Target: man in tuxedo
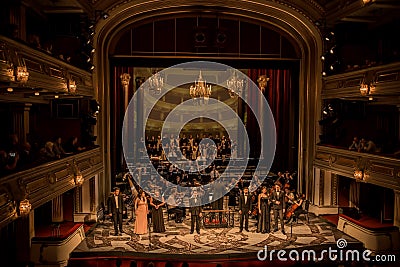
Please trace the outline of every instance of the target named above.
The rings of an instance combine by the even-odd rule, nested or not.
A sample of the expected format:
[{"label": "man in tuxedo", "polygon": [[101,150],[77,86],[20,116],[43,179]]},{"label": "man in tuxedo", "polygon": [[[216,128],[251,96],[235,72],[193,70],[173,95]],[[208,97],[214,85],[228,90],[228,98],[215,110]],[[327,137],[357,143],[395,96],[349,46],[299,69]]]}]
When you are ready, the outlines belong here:
[{"label": "man in tuxedo", "polygon": [[[122,194],[120,194],[120,190],[118,187],[114,187],[114,192],[109,196],[108,202],[109,216],[112,216],[113,220],[115,233],[114,235],[119,235],[121,236],[123,232],[122,226],[123,214],[125,213],[123,199]],[[118,226],[120,231],[118,232]]]},{"label": "man in tuxedo", "polygon": [[200,217],[202,217],[202,209],[200,205],[201,203],[200,199],[198,195],[197,191],[194,191],[192,197],[189,201],[191,216],[191,230],[190,234],[193,234],[194,230],[194,226],[196,223],[196,230],[197,234],[200,234]]},{"label": "man in tuxedo", "polygon": [[243,190],[243,194],[240,196],[239,200],[239,204],[240,224],[240,231],[238,232],[242,232],[243,228],[243,220],[245,220],[245,228],[244,228],[248,233],[248,225],[249,215],[251,212],[252,208],[252,204],[251,195],[249,194],[249,190],[246,186]]},{"label": "man in tuxedo", "polygon": [[285,211],[285,195],[284,191],[281,190],[281,186],[280,182],[275,184],[275,189],[272,194],[271,199],[273,206],[272,206],[274,214],[274,223],[275,221],[274,231],[275,233],[278,229],[278,214],[280,220],[282,233],[285,234],[284,225],[284,217],[283,215]]}]

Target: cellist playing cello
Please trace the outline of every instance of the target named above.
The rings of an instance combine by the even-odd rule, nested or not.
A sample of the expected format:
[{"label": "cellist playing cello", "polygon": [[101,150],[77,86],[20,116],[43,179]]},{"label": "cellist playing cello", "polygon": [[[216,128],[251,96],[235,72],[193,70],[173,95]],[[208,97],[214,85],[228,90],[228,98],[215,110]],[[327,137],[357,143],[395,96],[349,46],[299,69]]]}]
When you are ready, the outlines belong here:
[{"label": "cellist playing cello", "polygon": [[302,210],[302,206],[305,195],[303,194],[296,199],[296,198],[293,192],[291,192],[287,195],[288,199],[288,203],[289,201],[291,204],[291,205],[287,210],[285,215],[285,219],[287,219],[287,221],[286,223],[294,222],[296,222],[298,215],[301,214]]}]

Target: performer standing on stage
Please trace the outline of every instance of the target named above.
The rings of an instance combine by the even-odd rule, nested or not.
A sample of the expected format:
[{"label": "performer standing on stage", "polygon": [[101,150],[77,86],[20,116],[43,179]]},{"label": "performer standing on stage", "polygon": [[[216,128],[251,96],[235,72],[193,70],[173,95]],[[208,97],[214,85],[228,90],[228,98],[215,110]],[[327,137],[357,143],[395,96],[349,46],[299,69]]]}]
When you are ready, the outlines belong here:
[{"label": "performer standing on stage", "polygon": [[[162,208],[165,204],[163,197],[161,196],[160,195],[159,191],[156,191],[154,197],[155,195],[155,198],[151,197],[150,201],[150,205],[152,208],[152,216],[153,232],[158,233],[166,232],[165,231],[164,221],[163,214],[163,210]],[[161,199],[161,200],[158,199],[162,198]]]},{"label": "performer standing on stage", "polygon": [[201,202],[199,197],[197,191],[194,191],[192,197],[189,201],[191,216],[191,230],[190,234],[193,234],[194,230],[194,226],[196,223],[196,230],[197,234],[200,234],[200,217],[202,217],[202,209],[200,205]]},{"label": "performer standing on stage", "polygon": [[250,214],[252,210],[252,202],[251,197],[249,193],[249,190],[246,186],[243,190],[243,194],[240,196],[239,200],[239,204],[240,224],[240,231],[238,232],[242,232],[243,228],[243,220],[245,220],[245,229],[248,233],[249,230],[248,227],[249,213]]},{"label": "performer standing on stage", "polygon": [[258,196],[258,209],[259,213],[258,217],[257,232],[265,233],[269,233],[270,231],[270,209],[269,196],[267,192],[267,188],[265,187],[266,186],[262,187],[261,192]]},{"label": "performer standing on stage", "polygon": [[136,216],[134,233],[139,235],[148,233],[147,232],[148,219],[147,221],[148,208],[147,199],[144,191],[142,189],[139,193],[138,197],[135,201],[135,214]]},{"label": "performer standing on stage", "polygon": [[281,186],[280,182],[275,184],[275,189],[272,194],[271,199],[273,206],[275,224],[274,225],[274,231],[275,233],[278,229],[278,214],[280,219],[281,227],[281,232],[285,235],[283,215],[285,211],[285,193],[281,190]]},{"label": "performer standing on stage", "polygon": [[[114,193],[109,196],[108,202],[109,216],[112,217],[114,225],[114,229],[115,231],[114,235],[122,235],[123,231],[122,224],[123,217],[123,213],[125,213],[122,194],[121,196],[120,191],[120,189],[117,187],[114,188]],[[118,228],[119,226],[120,233],[118,233]]]}]

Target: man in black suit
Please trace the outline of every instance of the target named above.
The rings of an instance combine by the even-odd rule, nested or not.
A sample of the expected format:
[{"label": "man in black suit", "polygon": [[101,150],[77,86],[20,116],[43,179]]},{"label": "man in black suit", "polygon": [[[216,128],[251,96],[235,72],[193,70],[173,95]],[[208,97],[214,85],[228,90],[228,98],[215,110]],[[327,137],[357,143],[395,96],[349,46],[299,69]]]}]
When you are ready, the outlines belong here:
[{"label": "man in black suit", "polygon": [[272,204],[273,204],[272,208],[273,208],[275,225],[274,227],[274,231],[275,233],[278,229],[278,213],[281,225],[281,230],[283,234],[285,234],[284,225],[283,215],[285,211],[285,195],[284,191],[281,190],[281,186],[280,182],[275,184],[275,189],[272,194],[271,199]]},{"label": "man in black suit", "polygon": [[[113,220],[115,233],[114,235],[119,235],[121,236],[123,232],[122,226],[123,214],[125,213],[124,208],[123,198],[118,187],[115,187],[114,190],[113,194],[111,194],[108,200],[109,217],[110,216],[112,216]],[[119,225],[120,233],[118,233],[118,232],[118,227]]]},{"label": "man in black suit", "polygon": [[197,234],[200,234],[200,217],[202,217],[202,209],[200,205],[201,205],[201,201],[198,195],[197,191],[194,191],[192,197],[189,201],[191,216],[191,232],[189,233],[193,234],[194,230],[194,224],[196,224],[196,230]]},{"label": "man in black suit", "polygon": [[249,194],[249,190],[246,186],[243,190],[243,194],[240,196],[239,200],[239,204],[240,224],[240,231],[238,232],[242,232],[243,228],[243,220],[245,220],[245,230],[249,232],[248,227],[249,214],[251,213],[252,208],[252,204],[251,195]]}]

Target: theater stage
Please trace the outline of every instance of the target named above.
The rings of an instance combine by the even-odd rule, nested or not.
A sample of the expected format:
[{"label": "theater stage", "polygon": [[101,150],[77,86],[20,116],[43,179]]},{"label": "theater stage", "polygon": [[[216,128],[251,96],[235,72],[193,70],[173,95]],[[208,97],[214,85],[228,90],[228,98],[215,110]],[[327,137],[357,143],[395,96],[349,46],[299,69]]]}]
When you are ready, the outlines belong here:
[{"label": "theater stage", "polygon": [[231,259],[256,260],[258,251],[263,249],[266,244],[269,250],[290,249],[312,249],[321,250],[329,247],[337,248],[336,241],[340,238],[346,239],[348,249],[362,249],[361,243],[337,230],[335,225],[322,218],[316,217],[310,214],[309,223],[302,220],[297,224],[293,222],[291,235],[290,224],[285,226],[286,236],[279,231],[268,234],[256,233],[255,220],[250,218],[250,232],[239,233],[239,220],[235,217],[235,228],[201,228],[201,234],[190,234],[190,219],[188,215],[182,224],[165,220],[166,233],[152,233],[140,236],[133,233],[133,223],[123,225],[125,233],[121,236],[113,236],[114,231],[112,222],[108,220],[103,224],[98,224],[72,253],[70,258],[100,257],[104,256],[115,257],[129,257],[143,259],[177,259],[187,260],[202,259],[227,260]]}]

